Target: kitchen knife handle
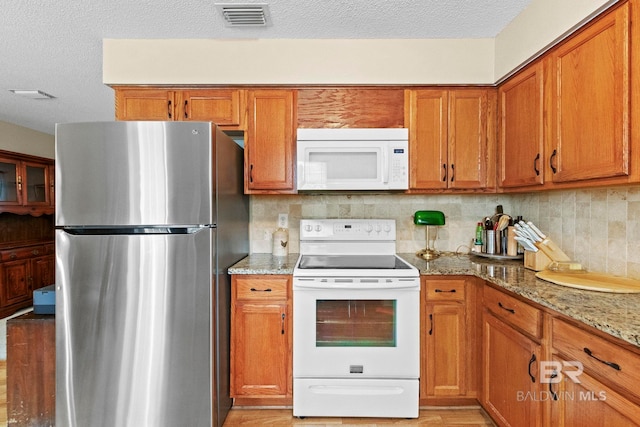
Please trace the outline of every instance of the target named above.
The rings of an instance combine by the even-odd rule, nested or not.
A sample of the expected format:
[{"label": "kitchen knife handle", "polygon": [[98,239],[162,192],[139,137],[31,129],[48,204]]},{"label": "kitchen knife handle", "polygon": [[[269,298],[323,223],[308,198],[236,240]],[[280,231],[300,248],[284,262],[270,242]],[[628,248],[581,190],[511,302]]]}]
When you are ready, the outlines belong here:
[{"label": "kitchen knife handle", "polygon": [[509,313],[515,314],[515,310],[511,308],[506,307],[500,302],[498,302],[499,307],[506,311],[511,312]]},{"label": "kitchen knife handle", "polygon": [[447,176],[448,176],[447,172],[448,172],[446,164],[443,164],[443,176],[442,181],[445,182],[447,181]]},{"label": "kitchen knife handle", "polygon": [[537,177],[538,176],[540,175],[540,169],[539,171],[538,163],[540,159],[540,153],[538,153],[534,160],[533,164],[533,168]]},{"label": "kitchen knife handle", "polygon": [[583,350],[587,355],[604,364],[616,370],[620,371],[621,369],[620,365],[616,363],[603,360],[594,355],[593,354],[591,350],[589,348],[585,347]]},{"label": "kitchen knife handle", "polygon": [[554,149],[551,156],[550,157],[550,162],[549,160],[550,166],[554,174],[557,172],[557,168],[558,167],[554,166],[554,161],[557,156],[557,149]]},{"label": "kitchen knife handle", "polygon": [[536,360],[535,352],[534,355],[533,353],[529,362],[528,369],[528,373],[531,379],[532,383],[535,383],[536,381],[535,377],[531,372],[531,367],[532,365]]}]

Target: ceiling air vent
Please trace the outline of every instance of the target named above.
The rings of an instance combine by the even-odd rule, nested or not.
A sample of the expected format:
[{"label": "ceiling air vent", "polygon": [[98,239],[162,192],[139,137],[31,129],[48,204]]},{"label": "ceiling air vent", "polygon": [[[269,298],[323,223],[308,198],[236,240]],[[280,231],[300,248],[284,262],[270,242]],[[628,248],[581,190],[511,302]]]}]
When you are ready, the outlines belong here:
[{"label": "ceiling air vent", "polygon": [[271,24],[267,4],[261,4],[257,3],[249,4],[216,3],[215,5],[222,15],[225,20],[227,27],[246,27],[267,26]]}]

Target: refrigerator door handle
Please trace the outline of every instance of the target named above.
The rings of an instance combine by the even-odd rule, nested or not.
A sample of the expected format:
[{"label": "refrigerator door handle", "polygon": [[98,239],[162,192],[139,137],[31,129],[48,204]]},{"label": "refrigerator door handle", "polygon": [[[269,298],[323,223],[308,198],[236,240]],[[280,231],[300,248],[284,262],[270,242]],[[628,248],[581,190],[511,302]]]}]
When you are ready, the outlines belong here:
[{"label": "refrigerator door handle", "polygon": [[146,227],[142,227],[124,227],[120,228],[108,227],[62,227],[63,231],[75,235],[123,235],[146,234],[194,234],[210,226],[170,226],[172,227],[160,226]]}]

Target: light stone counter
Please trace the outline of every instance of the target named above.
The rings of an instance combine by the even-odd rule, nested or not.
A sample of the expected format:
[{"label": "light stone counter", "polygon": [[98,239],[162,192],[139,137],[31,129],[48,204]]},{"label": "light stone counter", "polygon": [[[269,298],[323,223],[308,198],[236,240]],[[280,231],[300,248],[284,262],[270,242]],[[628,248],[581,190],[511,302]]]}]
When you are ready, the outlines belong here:
[{"label": "light stone counter", "polygon": [[[571,288],[546,282],[535,277],[535,272],[524,268],[522,261],[505,261],[448,253],[435,260],[427,262],[410,253],[399,255],[418,269],[421,275],[474,275],[548,308],[589,325],[634,345],[640,347],[640,294],[620,294],[581,290]],[[229,274],[292,274],[299,254],[293,254],[282,258],[274,257],[269,254],[253,254],[242,260],[229,269]]]}]

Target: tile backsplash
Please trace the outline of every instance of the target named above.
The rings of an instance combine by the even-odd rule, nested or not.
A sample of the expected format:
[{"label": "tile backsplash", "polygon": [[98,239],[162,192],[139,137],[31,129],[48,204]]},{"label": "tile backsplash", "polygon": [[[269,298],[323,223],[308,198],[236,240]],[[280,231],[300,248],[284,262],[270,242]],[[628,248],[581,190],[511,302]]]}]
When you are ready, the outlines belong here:
[{"label": "tile backsplash", "polygon": [[533,222],[562,248],[564,252],[590,270],[631,277],[640,278],[640,186],[576,190],[551,191],[511,195],[487,194],[431,195],[381,194],[268,195],[251,197],[251,222],[250,227],[251,253],[270,253],[272,245],[271,236],[277,227],[278,213],[287,213],[289,217],[289,236],[290,252],[299,252],[299,222],[301,218],[384,218],[397,220],[397,253],[415,252],[426,247],[426,227],[413,225],[413,213],[419,210],[439,210],[445,214],[446,225],[438,228],[436,250],[468,252],[477,222],[495,213],[496,205],[502,205],[505,213],[513,216],[520,215]]}]

